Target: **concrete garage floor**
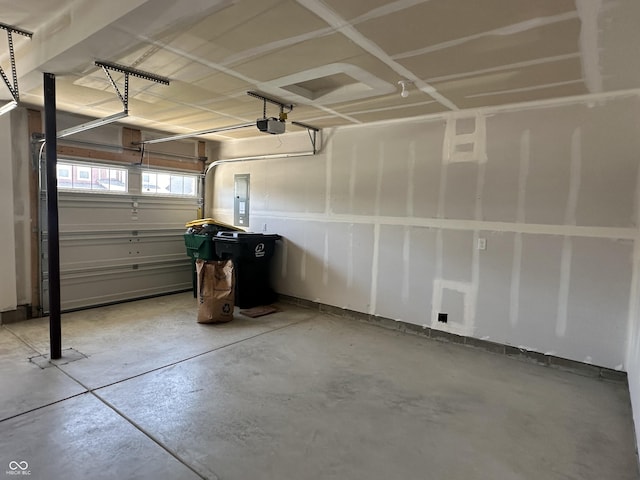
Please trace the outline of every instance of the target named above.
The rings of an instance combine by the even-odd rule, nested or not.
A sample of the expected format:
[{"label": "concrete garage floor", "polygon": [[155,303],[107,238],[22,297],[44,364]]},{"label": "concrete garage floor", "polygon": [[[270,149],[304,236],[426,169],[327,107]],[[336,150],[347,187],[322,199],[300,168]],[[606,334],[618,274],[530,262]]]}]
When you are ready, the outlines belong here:
[{"label": "concrete garage floor", "polygon": [[253,320],[239,315],[231,324],[199,326],[195,321],[196,302],[188,293],[65,314],[63,318],[63,345],[65,357],[54,366],[42,358],[28,359],[48,352],[48,324],[45,318],[2,326],[0,335],[0,477],[11,478],[17,462],[27,462],[31,479],[306,479],[546,479],[639,479],[626,383],[593,378],[517,360],[468,347],[418,337],[281,303],[279,313]]}]

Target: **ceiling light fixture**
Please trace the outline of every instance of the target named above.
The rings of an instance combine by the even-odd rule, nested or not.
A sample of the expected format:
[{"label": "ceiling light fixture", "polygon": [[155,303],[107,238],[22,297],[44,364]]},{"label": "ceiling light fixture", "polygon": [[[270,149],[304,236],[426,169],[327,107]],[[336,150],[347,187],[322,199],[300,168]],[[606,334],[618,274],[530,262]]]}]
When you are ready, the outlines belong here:
[{"label": "ceiling light fixture", "polygon": [[413,82],[406,80],[401,80],[397,83],[402,86],[401,87],[402,89],[400,94],[402,98],[406,98],[410,95],[407,89],[407,86],[412,84]]},{"label": "ceiling light fixture", "polygon": [[14,100],[9,102],[0,108],[0,116],[5,114],[16,108],[19,104]]}]

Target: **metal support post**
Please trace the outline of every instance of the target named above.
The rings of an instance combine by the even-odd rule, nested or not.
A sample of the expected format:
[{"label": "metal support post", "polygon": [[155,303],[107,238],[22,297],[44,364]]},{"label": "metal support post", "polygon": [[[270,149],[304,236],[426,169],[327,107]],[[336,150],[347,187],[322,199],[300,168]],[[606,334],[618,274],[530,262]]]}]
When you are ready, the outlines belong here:
[{"label": "metal support post", "polygon": [[44,73],[44,102],[45,124],[47,197],[48,263],[50,342],[50,359],[60,359],[62,355],[61,338],[61,315],[60,282],[59,232],[57,174],[56,170],[57,158],[56,100],[55,79],[55,74]]}]

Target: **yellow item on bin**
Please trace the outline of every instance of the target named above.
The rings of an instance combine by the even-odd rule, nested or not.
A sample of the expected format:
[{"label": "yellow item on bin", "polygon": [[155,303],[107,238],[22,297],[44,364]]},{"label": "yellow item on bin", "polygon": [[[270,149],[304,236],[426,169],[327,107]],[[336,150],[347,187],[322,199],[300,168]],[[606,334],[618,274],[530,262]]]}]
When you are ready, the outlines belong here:
[{"label": "yellow item on bin", "polygon": [[189,228],[190,227],[204,225],[204,224],[220,226],[232,231],[244,231],[243,229],[221,222],[216,220],[212,218],[205,218],[203,219],[198,219],[185,223],[185,227]]}]

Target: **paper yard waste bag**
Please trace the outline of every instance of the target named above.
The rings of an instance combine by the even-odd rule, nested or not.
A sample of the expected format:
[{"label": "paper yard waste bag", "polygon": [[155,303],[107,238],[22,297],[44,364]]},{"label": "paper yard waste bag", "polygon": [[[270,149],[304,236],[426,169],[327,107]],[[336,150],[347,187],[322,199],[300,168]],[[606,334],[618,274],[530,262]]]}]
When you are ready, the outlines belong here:
[{"label": "paper yard waste bag", "polygon": [[196,263],[198,287],[198,310],[197,323],[221,323],[233,320],[234,306],[234,286],[235,282],[234,273],[234,266],[232,260],[214,261],[206,261],[198,259]]}]

